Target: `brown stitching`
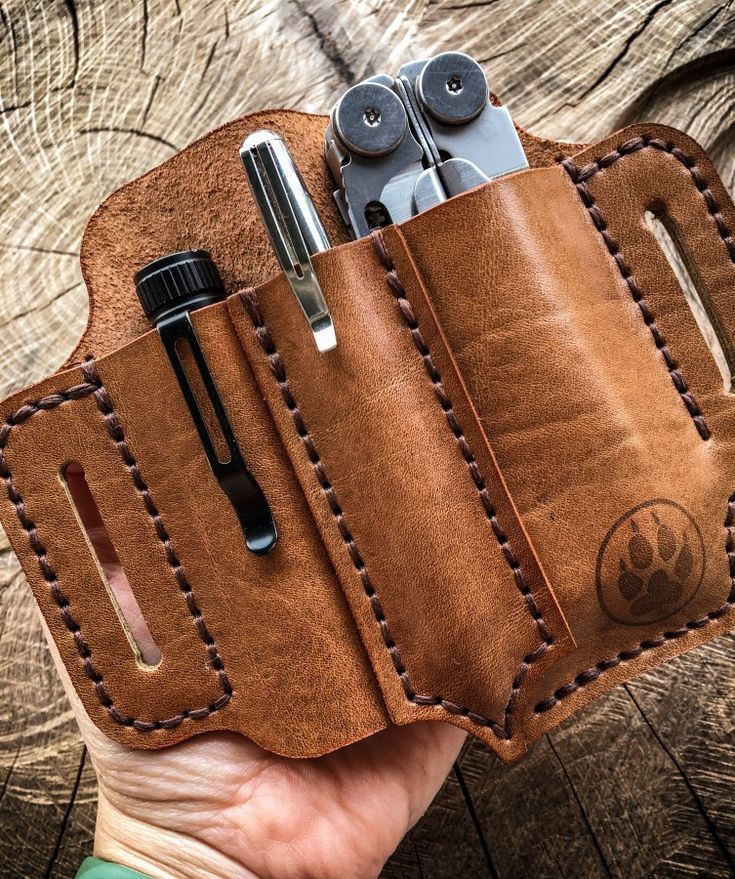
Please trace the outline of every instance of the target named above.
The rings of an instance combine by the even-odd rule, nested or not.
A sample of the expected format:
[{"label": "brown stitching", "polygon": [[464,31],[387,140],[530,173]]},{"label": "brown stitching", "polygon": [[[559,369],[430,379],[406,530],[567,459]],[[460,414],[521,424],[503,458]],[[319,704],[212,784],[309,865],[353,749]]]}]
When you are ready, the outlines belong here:
[{"label": "brown stitching", "polygon": [[668,153],[678,160],[688,171],[697,189],[704,198],[708,211],[713,218],[718,232],[724,243],[731,261],[735,263],[735,243],[720,211],[714,196],[693,160],[677,147],[660,139],[644,135],[630,140],[598,160],[579,169],[570,158],[563,158],[561,162],[580,195],[583,202],[641,313],[657,348],[661,353],[673,383],[703,440],[709,439],[711,434],[695,396],[689,389],[686,380],[661,331],[649,306],[615,240],[610,234],[601,211],[587,185],[587,181],[603,170],[610,167],[626,155],[630,155],[646,148],[654,148]]},{"label": "brown stitching", "polygon": [[[26,533],[43,579],[47,582],[64,624],[70,633],[82,661],[85,673],[94,685],[97,698],[113,720],[117,723],[144,732],[160,729],[173,729],[186,719],[202,719],[221,709],[232,697],[233,692],[225,673],[223,665],[215,644],[207,630],[182,569],[176,557],[169,537],[136,462],[126,443],[122,428],[114,412],[108,393],[97,372],[93,361],[89,358],[81,367],[86,382],[24,404],[6,419],[0,430],[0,477],[5,483],[9,499],[15,509],[22,528]],[[92,394],[105,419],[108,431],[115,442],[152,519],[156,533],[164,546],[168,561],[186,598],[198,632],[205,644],[224,691],[222,696],[204,708],[184,711],[164,720],[151,722],[135,719],[121,712],[115,705],[105,685],[103,676],[92,661],[92,652],[70,608],[70,602],[62,590],[56,573],[49,560],[35,523],[28,514],[23,498],[15,485],[5,458],[5,449],[13,430],[40,412],[48,412],[67,402],[82,399]]]},{"label": "brown stitching", "polygon": [[665,631],[653,637],[642,641],[636,646],[622,651],[610,659],[601,661],[577,675],[572,681],[559,688],[549,697],[538,704],[534,709],[537,714],[547,711],[582,687],[596,680],[606,671],[622,663],[636,658],[645,652],[661,646],[671,640],[676,640],[704,627],[727,614],[735,605],[735,493],[729,497],[724,526],[727,532],[726,548],[731,582],[731,589],[726,600],[719,608],[685,624],[678,629],[670,631]]},{"label": "brown stitching", "polygon": [[284,402],[291,416],[298,435],[302,441],[317,480],[326,499],[348,553],[371,605],[372,611],[380,629],[383,642],[402,685],[406,698],[417,705],[438,707],[451,714],[464,716],[476,725],[489,728],[498,738],[506,740],[511,738],[510,718],[514,707],[518,691],[526,675],[528,665],[535,661],[549,645],[550,639],[524,658],[521,668],[513,682],[510,698],[506,707],[503,726],[469,709],[437,695],[421,695],[414,691],[378,597],[361,554],[356,544],[323,463],[306,426],[301,412],[291,390],[284,363],[262,315],[257,297],[253,288],[239,293],[253,324],[256,337],[266,356]]},{"label": "brown stitching", "polygon": [[381,231],[376,231],[370,236],[376,253],[386,271],[387,284],[398,305],[416,348],[422,360],[438,401],[479,495],[486,515],[505,561],[511,569],[517,588],[524,598],[529,612],[536,623],[542,643],[528,656],[524,658],[515,679],[505,714],[508,726],[518,691],[530,664],[540,658],[553,641],[530,588],[525,579],[521,566],[510,545],[509,540],[499,522],[483,476],[475,457],[461,427],[453,406],[444,386],[441,375],[433,359],[403,285],[398,275]]},{"label": "brown stitching", "polygon": [[727,250],[730,260],[735,264],[735,242],[721,212],[714,196],[692,158],[670,142],[666,142],[659,138],[652,138],[646,135],[631,139],[598,160],[578,169],[578,179],[582,184],[599,172],[614,165],[620,158],[650,147],[670,154],[680,162],[688,171],[697,189],[704,199],[708,210],[714,221],[718,232]]}]

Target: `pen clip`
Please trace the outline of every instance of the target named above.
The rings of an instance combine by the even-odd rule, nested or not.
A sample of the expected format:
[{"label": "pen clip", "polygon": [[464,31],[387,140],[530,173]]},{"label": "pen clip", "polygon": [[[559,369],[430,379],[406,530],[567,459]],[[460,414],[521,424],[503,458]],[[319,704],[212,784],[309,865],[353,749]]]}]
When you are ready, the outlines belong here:
[{"label": "pen clip", "polygon": [[[243,531],[248,549],[256,555],[265,555],[275,547],[278,535],[270,506],[261,488],[248,468],[235,438],[233,430],[193,326],[189,313],[162,319],[157,327],[214,476],[233,507]],[[187,343],[208,402],[226,447],[226,453],[221,457],[213,442],[210,431],[184,365],[178,345],[181,340]]]},{"label": "pen clip", "polygon": [[313,333],[317,348],[322,354],[336,347],[336,336],[330,313],[311,261],[312,254],[330,249],[331,244],[311,199],[284,141],[275,132],[260,130],[247,137],[239,150],[252,192],[278,260],[305,315]]}]

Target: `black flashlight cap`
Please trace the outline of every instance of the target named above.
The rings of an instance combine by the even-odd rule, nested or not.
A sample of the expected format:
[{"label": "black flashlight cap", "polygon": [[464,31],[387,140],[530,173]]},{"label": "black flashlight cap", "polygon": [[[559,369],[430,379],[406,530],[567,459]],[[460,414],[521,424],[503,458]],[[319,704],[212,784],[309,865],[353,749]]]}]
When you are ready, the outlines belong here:
[{"label": "black flashlight cap", "polygon": [[201,250],[189,250],[172,253],[156,259],[139,270],[134,277],[137,294],[146,316],[155,324],[172,314],[195,310],[224,298],[226,294],[225,288],[216,266],[208,252]]}]

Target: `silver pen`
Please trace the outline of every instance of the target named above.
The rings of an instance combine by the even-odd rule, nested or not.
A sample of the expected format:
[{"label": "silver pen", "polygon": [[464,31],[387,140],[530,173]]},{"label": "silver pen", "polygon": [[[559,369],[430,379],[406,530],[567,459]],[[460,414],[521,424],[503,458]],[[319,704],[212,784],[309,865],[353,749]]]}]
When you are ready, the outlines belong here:
[{"label": "silver pen", "polygon": [[330,249],[332,245],[311,198],[284,140],[272,131],[260,129],[248,136],[239,150],[252,192],[278,260],[312,330],[317,348],[322,353],[337,347],[336,335],[330,312],[311,262],[311,255]]}]

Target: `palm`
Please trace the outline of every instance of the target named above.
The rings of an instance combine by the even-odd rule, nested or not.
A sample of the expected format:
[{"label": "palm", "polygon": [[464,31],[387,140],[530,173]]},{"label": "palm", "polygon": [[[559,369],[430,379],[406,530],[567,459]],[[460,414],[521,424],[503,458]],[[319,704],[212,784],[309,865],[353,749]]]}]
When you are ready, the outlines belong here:
[{"label": "palm", "polygon": [[92,725],[75,694],[71,697],[99,779],[100,789],[96,851],[100,856],[124,862],[154,876],[291,877],[368,877],[377,875],[388,856],[434,797],[461,745],[464,733],[443,723],[421,723],[401,729],[393,728],[325,757],[311,760],[291,760],[270,754],[243,737],[227,733],[203,734],[172,748],[156,751],[132,751],[107,739]]},{"label": "palm", "polygon": [[[202,735],[173,748],[152,752],[131,751],[102,737],[85,716],[81,724],[101,784],[97,848],[100,856],[123,860],[119,853],[132,850],[147,854],[163,871],[176,867],[182,875],[244,877],[364,877],[375,876],[407,830],[424,811],[444,779],[461,744],[463,733],[442,723],[424,723],[401,729],[393,728],[326,757],[310,760],[291,760],[271,755],[242,737],[226,733]],[[144,871],[155,872],[146,860],[135,864]],[[185,872],[198,862],[201,871]]]}]

